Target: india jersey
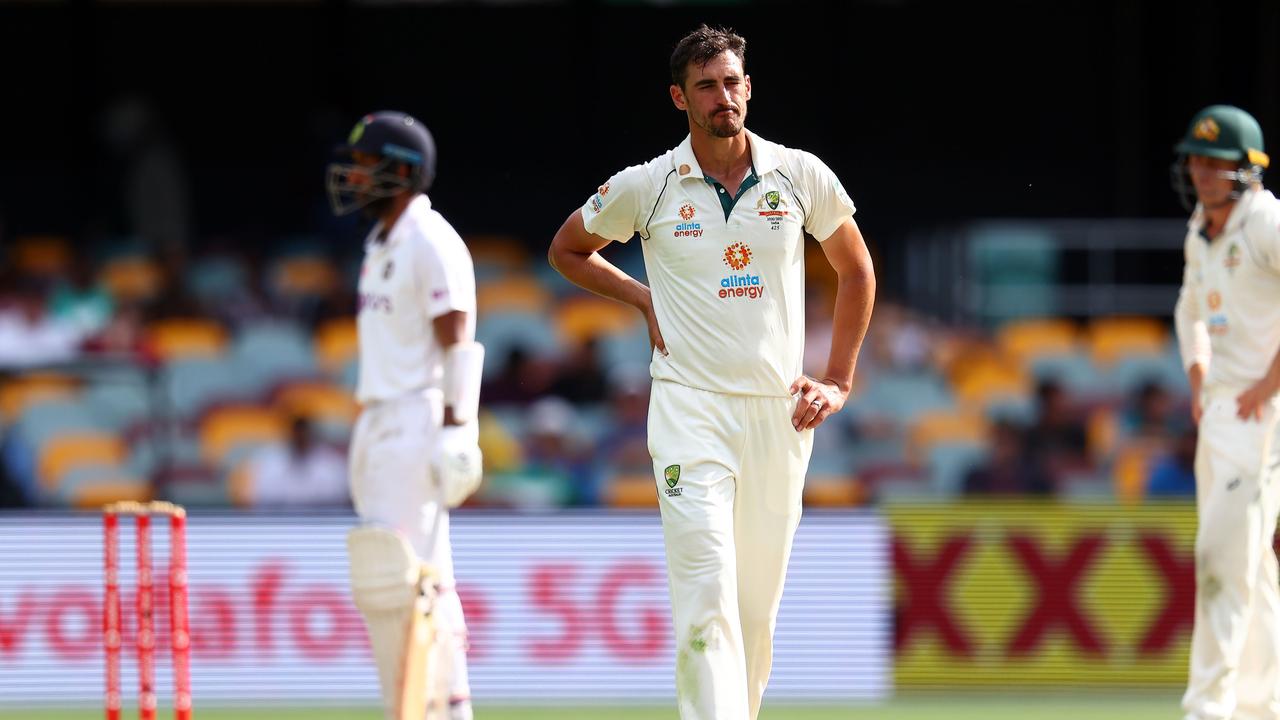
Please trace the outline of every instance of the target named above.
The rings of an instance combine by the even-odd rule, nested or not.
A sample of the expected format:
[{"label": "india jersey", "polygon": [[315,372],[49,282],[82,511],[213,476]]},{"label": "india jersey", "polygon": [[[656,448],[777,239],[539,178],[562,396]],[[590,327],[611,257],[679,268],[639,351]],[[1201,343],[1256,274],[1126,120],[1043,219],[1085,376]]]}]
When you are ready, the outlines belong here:
[{"label": "india jersey", "polygon": [[832,171],[812,154],[777,145],[748,132],[753,167],[735,197],[702,173],[688,137],[678,147],[643,165],[630,167],[611,177],[581,209],[586,230],[613,241],[626,242],[639,233],[656,315],[669,354],[653,353],[651,376],[699,389],[731,394],[787,397],[790,383],[801,374],[804,334],[804,230],[823,242],[855,211],[854,205]]},{"label": "india jersey", "polygon": [[377,241],[382,225],[375,227],[368,237],[359,283],[358,308],[359,368],[357,399],[362,403],[384,400],[440,388],[443,376],[443,352],[433,333],[432,319],[451,311],[465,311],[474,333],[476,300],[472,259],[460,236],[435,209],[425,195],[418,195],[406,209],[384,241]]},{"label": "india jersey", "polygon": [[1189,222],[1185,245],[1185,264],[1183,284],[1174,314],[1183,361],[1186,367],[1198,361],[1207,368],[1205,384],[1243,389],[1262,378],[1280,346],[1280,203],[1269,190],[1244,192],[1229,216],[1223,232],[1211,242],[1202,235],[1203,211],[1198,209]]}]

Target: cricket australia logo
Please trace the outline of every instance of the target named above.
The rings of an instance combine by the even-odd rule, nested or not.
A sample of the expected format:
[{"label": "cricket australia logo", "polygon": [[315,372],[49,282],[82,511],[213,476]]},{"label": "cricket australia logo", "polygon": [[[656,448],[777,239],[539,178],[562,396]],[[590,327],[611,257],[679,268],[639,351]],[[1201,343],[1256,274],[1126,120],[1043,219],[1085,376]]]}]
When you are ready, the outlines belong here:
[{"label": "cricket australia logo", "polygon": [[679,481],[681,474],[681,466],[677,464],[668,466],[664,470],[664,477],[667,487],[665,492],[668,497],[678,497],[682,495],[682,488],[676,487]]},{"label": "cricket australia logo", "polygon": [[1224,264],[1227,270],[1232,273],[1241,263],[1239,244],[1233,243],[1228,247],[1227,257]]},{"label": "cricket australia logo", "polygon": [[1195,126],[1193,132],[1193,137],[1210,142],[1216,142],[1220,133],[1220,127],[1212,117],[1208,117],[1199,121]]},{"label": "cricket australia logo", "polygon": [[778,191],[772,190],[764,193],[756,204],[758,215],[768,221],[772,230],[777,230],[781,225],[785,216],[789,214],[786,208],[788,204]]}]

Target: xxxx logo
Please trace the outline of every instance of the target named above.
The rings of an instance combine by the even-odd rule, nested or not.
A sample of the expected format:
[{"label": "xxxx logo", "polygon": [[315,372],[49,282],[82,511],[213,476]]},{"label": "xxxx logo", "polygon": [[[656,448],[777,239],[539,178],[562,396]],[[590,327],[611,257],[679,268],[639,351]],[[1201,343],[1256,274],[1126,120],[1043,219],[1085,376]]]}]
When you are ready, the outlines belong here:
[{"label": "xxxx logo", "polygon": [[693,219],[696,213],[696,210],[692,204],[686,202],[681,205],[678,211],[679,216],[683,220],[688,221]]}]

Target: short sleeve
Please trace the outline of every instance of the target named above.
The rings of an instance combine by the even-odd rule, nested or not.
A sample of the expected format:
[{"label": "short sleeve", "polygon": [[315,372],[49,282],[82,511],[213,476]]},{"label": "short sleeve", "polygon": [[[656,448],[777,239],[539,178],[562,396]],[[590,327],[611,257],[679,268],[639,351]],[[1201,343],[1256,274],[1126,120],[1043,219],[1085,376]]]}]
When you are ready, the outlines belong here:
[{"label": "short sleeve", "polygon": [[801,175],[807,201],[805,221],[805,229],[819,241],[825,241],[849,218],[856,212],[853,202],[832,170],[815,156],[809,153],[801,153],[803,166]]},{"label": "short sleeve", "polygon": [[581,210],[585,229],[589,232],[615,242],[627,242],[643,227],[642,208],[648,207],[652,191],[643,166],[632,166],[616,174],[598,188],[597,192],[586,201]]},{"label": "short sleeve", "polygon": [[432,237],[416,237],[417,249],[415,256],[418,266],[418,279],[421,305],[428,318],[435,318],[452,311],[475,312],[475,287],[473,263],[469,252],[460,236],[448,226],[441,228],[433,228]]},{"label": "short sleeve", "polygon": [[1257,199],[1262,206],[1253,211],[1245,222],[1245,237],[1257,263],[1270,271],[1280,273],[1280,200],[1271,197]]}]

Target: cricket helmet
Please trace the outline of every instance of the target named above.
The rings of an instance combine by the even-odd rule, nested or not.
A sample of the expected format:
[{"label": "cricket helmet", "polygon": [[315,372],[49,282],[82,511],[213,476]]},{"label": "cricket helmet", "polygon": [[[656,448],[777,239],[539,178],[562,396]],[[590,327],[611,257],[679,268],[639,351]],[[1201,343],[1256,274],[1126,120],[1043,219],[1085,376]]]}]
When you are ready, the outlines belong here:
[{"label": "cricket helmet", "polygon": [[1264,171],[1269,166],[1269,158],[1265,152],[1261,127],[1254,117],[1240,108],[1228,105],[1214,105],[1203,109],[1194,116],[1185,135],[1173,148],[1178,155],[1171,171],[1172,183],[1184,205],[1189,209],[1195,206],[1196,195],[1188,174],[1187,163],[1189,156],[1195,155],[1237,162],[1236,170],[1222,170],[1221,178],[1235,181],[1237,187],[1231,197],[1236,198],[1253,183],[1260,182]]},{"label": "cricket helmet", "polygon": [[396,111],[381,111],[364,116],[351,131],[346,142],[335,150],[336,159],[328,165],[326,183],[331,205],[335,214],[345,215],[405,191],[425,192],[435,177],[436,153],[434,140],[425,126],[412,116]]}]

